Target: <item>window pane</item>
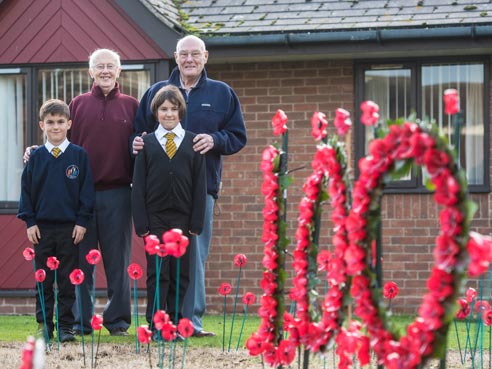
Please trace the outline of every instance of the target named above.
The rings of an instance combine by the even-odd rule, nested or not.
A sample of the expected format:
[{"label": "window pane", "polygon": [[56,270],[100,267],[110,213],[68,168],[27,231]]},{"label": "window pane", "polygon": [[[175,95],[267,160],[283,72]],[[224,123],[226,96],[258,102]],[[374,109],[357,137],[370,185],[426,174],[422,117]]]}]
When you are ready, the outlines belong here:
[{"label": "window pane", "polygon": [[[38,75],[38,95],[39,97],[38,106],[40,106],[48,99],[55,98],[63,100],[68,104],[75,96],[90,91],[92,84],[92,79],[88,72],[88,68],[69,68],[63,69],[59,68],[53,69],[40,69]],[[150,74],[149,70],[139,70],[131,69],[122,71],[118,80],[122,92],[138,99],[140,99],[150,85]],[[38,143],[43,143],[42,131],[40,132]]]},{"label": "window pane", "polygon": [[0,146],[2,149],[2,160],[0,160],[0,201],[18,201],[20,196],[20,181],[23,168],[22,156],[26,145],[26,77],[23,75],[0,75],[0,130],[2,133],[0,136]]},{"label": "window pane", "polygon": [[[394,120],[403,117],[407,117],[414,108],[411,105],[411,69],[379,69],[377,70],[369,70],[365,71],[364,100],[371,100],[378,104],[380,109],[380,116],[383,121],[390,120]],[[369,141],[374,138],[372,127],[366,127],[366,153],[367,147]]]},{"label": "window pane", "polygon": [[[460,163],[466,173],[469,184],[484,184],[484,95],[484,64],[471,64],[443,64],[423,65],[422,70],[422,116],[427,120],[435,121],[439,126],[441,133],[448,137],[448,141],[454,145],[453,138],[453,119],[458,119],[460,123]],[[453,88],[457,89],[460,97],[460,114],[453,117],[447,116],[444,112],[443,97],[444,89]]]}]

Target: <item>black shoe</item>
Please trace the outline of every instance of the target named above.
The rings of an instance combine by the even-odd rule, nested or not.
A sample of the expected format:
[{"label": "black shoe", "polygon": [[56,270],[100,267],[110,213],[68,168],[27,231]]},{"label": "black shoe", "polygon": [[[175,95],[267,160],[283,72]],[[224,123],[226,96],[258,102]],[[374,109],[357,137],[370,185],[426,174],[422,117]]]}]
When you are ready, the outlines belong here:
[{"label": "black shoe", "polygon": [[[73,331],[74,335],[81,336],[82,334],[81,330],[79,329],[74,329]],[[92,331],[90,330],[84,330],[84,335],[91,335],[92,333]]]},{"label": "black shoe", "polygon": [[59,338],[60,342],[64,343],[65,342],[72,342],[76,340],[76,339],[72,330],[70,329],[63,329],[59,331]]},{"label": "black shoe", "polygon": [[38,326],[38,328],[36,334],[37,337],[43,337],[46,341],[46,333],[48,334],[49,340],[52,340],[53,338],[53,329],[47,328],[47,332],[43,323],[39,323]]},{"label": "black shoe", "polygon": [[129,334],[128,335],[127,329],[121,327],[119,328],[115,328],[114,330],[110,331],[110,335],[113,336],[128,336]]},{"label": "black shoe", "polygon": [[177,335],[175,339],[174,338],[174,342],[182,342],[184,341],[184,337],[179,333],[177,333]]}]

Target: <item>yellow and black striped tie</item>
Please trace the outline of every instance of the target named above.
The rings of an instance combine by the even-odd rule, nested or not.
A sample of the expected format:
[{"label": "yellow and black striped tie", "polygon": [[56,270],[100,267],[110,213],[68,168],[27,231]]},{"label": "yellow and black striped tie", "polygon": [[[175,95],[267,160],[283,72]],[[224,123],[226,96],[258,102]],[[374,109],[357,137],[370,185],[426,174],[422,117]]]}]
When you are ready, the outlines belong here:
[{"label": "yellow and black striped tie", "polygon": [[55,146],[52,150],[52,153],[55,158],[57,158],[61,153],[62,152],[60,148],[56,147]]},{"label": "yellow and black striped tie", "polygon": [[171,132],[170,132],[165,135],[166,139],[165,150],[169,158],[172,159],[175,154],[177,150],[177,147],[174,141],[175,134]]}]

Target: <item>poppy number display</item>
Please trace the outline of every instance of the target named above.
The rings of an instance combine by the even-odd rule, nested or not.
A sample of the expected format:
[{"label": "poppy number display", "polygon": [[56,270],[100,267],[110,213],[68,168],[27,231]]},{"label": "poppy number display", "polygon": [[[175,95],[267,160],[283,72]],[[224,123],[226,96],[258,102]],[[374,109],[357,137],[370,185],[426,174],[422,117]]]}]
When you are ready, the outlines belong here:
[{"label": "poppy number display", "polygon": [[[271,146],[264,151],[261,166],[264,180],[261,192],[265,195],[263,242],[265,246],[263,264],[266,269],[261,284],[264,294],[260,301],[261,326],[245,343],[252,356],[261,354],[269,365],[288,365],[294,360],[295,348],[300,345],[311,352],[324,351],[332,338],[336,341],[341,362],[348,359],[347,353],[357,354],[361,365],[369,363],[369,348],[374,351],[380,363],[389,368],[415,368],[436,354],[445,341],[449,324],[453,319],[459,292],[467,272],[474,277],[486,271],[489,265],[492,241],[470,231],[470,223],[476,205],[469,199],[465,175],[456,163],[452,151],[435,126],[405,122],[397,122],[389,126],[386,134],[370,142],[368,155],[359,161],[360,174],[349,195],[344,151],[336,136],[328,142],[319,144],[312,163],[312,172],[303,185],[303,196],[299,204],[298,226],[296,230],[296,246],[293,256],[294,277],[289,297],[296,305],[296,315],[284,312],[283,287],[286,272],[278,261],[283,249],[277,245],[285,242],[285,225],[280,218],[281,200],[285,189],[279,174],[280,148]],[[380,203],[386,181],[407,172],[413,166],[426,168],[428,188],[434,192],[434,201],[440,206],[439,219],[440,231],[436,238],[433,252],[434,262],[416,319],[407,326],[406,333],[401,337],[389,329],[380,300],[382,290],[375,283],[373,251],[380,217]],[[331,207],[331,219],[333,223],[332,252],[317,250],[321,204],[329,199]],[[321,113],[315,113],[312,120],[313,136],[318,141],[326,138],[326,117]],[[365,125],[374,125],[379,119],[377,104],[365,101],[361,118]],[[325,271],[328,288],[321,304],[321,315],[318,311],[317,271]],[[340,110],[334,122],[340,136],[345,134],[351,123],[346,110]],[[352,321],[343,329],[348,296],[360,321]],[[275,130],[283,134],[286,130],[287,116],[281,110],[271,122],[283,129]],[[356,344],[346,337],[358,337]],[[284,338],[284,329],[290,333]]]}]

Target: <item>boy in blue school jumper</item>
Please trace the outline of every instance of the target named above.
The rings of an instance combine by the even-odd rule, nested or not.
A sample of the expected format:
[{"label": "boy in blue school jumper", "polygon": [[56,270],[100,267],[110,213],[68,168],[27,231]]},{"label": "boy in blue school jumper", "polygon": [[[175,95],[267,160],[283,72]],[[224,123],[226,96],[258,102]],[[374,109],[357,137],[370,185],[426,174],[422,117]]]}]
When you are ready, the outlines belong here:
[{"label": "boy in blue school jumper", "polygon": [[[54,272],[47,267],[47,258],[53,256],[59,260],[57,279],[59,292],[58,299],[58,336],[61,342],[75,341],[72,329],[74,322],[72,309],[75,299],[75,288],[68,276],[78,264],[78,254],[77,245],[84,237],[87,225],[92,215],[95,198],[92,176],[90,171],[88,157],[84,149],[67,141],[67,131],[71,128],[70,112],[67,104],[60,100],[53,99],[45,102],[40,109],[40,126],[47,138],[47,142],[33,151],[22,174],[20,199],[18,217],[26,222],[28,239],[35,246],[35,258],[36,268],[46,270],[46,278],[43,283],[44,299],[48,336],[52,339],[54,328],[53,318],[54,312]],[[39,331],[44,330],[40,296],[36,294],[36,319],[40,326]]]},{"label": "boy in blue school jumper", "polygon": [[[132,209],[135,231],[141,238],[151,234],[162,237],[163,233],[175,228],[181,229],[184,235],[190,238],[201,233],[204,221],[206,194],[205,156],[193,150],[193,140],[195,134],[182,128],[180,121],[186,113],[186,103],[179,89],[172,85],[167,85],[158,91],[152,101],[151,106],[155,119],[160,123],[155,132],[144,137],[145,146],[136,158],[133,178],[132,199]],[[176,290],[177,263],[175,257],[164,256],[159,277],[160,284],[159,293],[160,306],[154,307],[154,301],[156,289],[156,277],[155,256],[147,255],[147,298],[146,319],[150,324],[156,310],[165,310],[174,321],[176,314],[176,299],[179,295],[178,308],[178,319],[181,319],[181,309],[190,278],[190,253],[189,247],[180,259],[180,278],[179,291]]]}]

